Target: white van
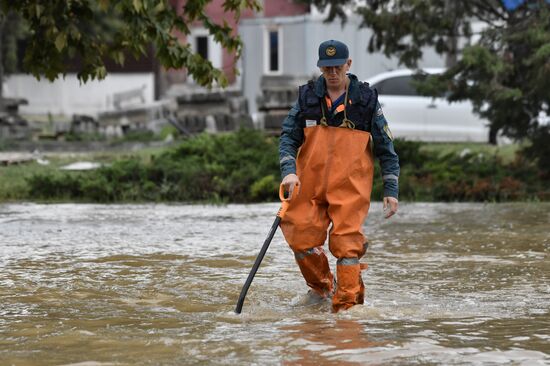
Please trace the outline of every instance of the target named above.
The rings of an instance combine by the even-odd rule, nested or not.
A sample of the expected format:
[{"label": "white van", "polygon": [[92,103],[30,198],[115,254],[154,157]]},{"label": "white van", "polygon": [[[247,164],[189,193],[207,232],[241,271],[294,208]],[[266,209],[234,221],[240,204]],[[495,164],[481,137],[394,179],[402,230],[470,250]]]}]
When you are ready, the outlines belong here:
[{"label": "white van", "polygon": [[[419,95],[411,82],[415,71],[407,69],[401,69],[376,75],[368,80],[369,84],[378,91],[380,104],[394,136],[413,140],[447,142],[482,142],[487,143],[489,139],[489,121],[473,113],[472,102],[466,101],[449,103],[445,98],[436,98]],[[442,73],[445,69],[424,69],[425,73],[433,74]]]}]

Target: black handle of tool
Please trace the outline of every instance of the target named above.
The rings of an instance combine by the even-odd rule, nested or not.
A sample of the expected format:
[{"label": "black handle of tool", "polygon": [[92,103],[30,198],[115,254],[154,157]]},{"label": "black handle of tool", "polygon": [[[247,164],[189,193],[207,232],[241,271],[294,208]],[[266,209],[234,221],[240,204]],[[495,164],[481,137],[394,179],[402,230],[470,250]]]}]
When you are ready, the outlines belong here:
[{"label": "black handle of tool", "polygon": [[277,214],[277,216],[261,249],[250,272],[246,281],[242,289],[236,306],[235,313],[240,314],[241,312],[246,295],[254,277],[263,259],[272,240],[277,229],[289,206],[289,202],[292,197],[285,197],[285,188],[282,183],[279,188],[279,197],[282,203]]},{"label": "black handle of tool", "polygon": [[254,277],[263,259],[272,240],[281,220],[281,216],[277,216],[261,249],[250,272],[246,281],[242,289],[236,306],[235,313],[240,314],[242,310],[243,305],[246,295]]}]

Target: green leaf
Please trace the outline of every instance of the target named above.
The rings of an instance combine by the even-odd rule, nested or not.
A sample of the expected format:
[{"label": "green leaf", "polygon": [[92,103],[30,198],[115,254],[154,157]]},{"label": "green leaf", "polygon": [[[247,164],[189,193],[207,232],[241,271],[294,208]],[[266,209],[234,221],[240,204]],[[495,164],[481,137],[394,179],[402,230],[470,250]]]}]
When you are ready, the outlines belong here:
[{"label": "green leaf", "polygon": [[57,34],[55,41],[55,45],[58,51],[58,52],[62,52],[62,50],[66,47],[67,43],[67,34],[63,32],[61,32]]},{"label": "green leaf", "polygon": [[135,10],[137,13],[141,12],[142,8],[143,8],[143,4],[141,0],[133,0],[133,6]]},{"label": "green leaf", "polygon": [[100,8],[104,11],[107,11],[109,7],[109,4],[110,0],[99,0],[99,4]]},{"label": "green leaf", "polygon": [[164,1],[160,1],[155,7],[154,9],[157,13],[165,10],[165,6]]},{"label": "green leaf", "polygon": [[40,18],[40,17],[42,14],[44,10],[44,6],[37,4],[36,3],[36,8],[35,10],[36,14],[36,18]]},{"label": "green leaf", "polygon": [[95,76],[99,79],[103,79],[106,77],[107,73],[105,66],[100,66],[95,69]]},{"label": "green leaf", "polygon": [[113,57],[113,58],[119,65],[123,65],[125,61],[125,57],[123,52],[121,51],[114,52]]},{"label": "green leaf", "polygon": [[82,35],[81,34],[77,27],[75,25],[71,25],[69,28],[69,34],[72,39],[76,41],[78,41],[80,40]]}]

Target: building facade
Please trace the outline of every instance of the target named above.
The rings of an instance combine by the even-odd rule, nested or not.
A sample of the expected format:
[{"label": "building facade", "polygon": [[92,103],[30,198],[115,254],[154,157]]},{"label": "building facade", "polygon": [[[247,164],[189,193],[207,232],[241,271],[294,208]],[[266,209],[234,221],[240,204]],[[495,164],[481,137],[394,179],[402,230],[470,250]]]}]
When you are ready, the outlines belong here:
[{"label": "building facade", "polygon": [[[324,23],[327,14],[319,13],[316,8],[298,4],[291,0],[262,0],[263,10],[258,13],[247,10],[242,13],[238,24],[233,15],[223,12],[223,0],[214,0],[208,3],[206,11],[212,21],[219,23],[228,22],[235,34],[239,34],[244,44],[243,52],[240,59],[220,46],[201,24],[194,24],[189,35],[178,35],[181,42],[191,44],[192,48],[225,73],[230,83],[230,91],[243,93],[248,105],[248,111],[255,121],[266,100],[266,90],[275,90],[280,86],[284,101],[280,106],[283,110],[293,98],[286,90],[295,90],[299,84],[320,74],[316,66],[318,45],[326,39],[338,39],[348,44],[353,62],[351,71],[363,80],[381,72],[397,68],[397,60],[387,58],[380,53],[372,54],[367,52],[367,46],[372,33],[368,28],[359,29],[360,18],[350,13],[347,22],[343,27],[340,22]],[[126,101],[147,104],[166,97],[175,98],[183,92],[192,93],[196,90],[203,92],[187,74],[185,70],[166,70],[159,66],[152,53],[146,61],[134,61],[129,57],[124,68],[108,68],[109,74],[105,80],[80,84],[74,72],[69,72],[66,77],[51,83],[45,80],[38,81],[31,76],[21,74],[9,76],[5,84],[5,93],[7,97],[28,99],[28,105],[22,107],[21,112],[26,115],[41,114],[65,115],[84,114],[95,116],[103,112],[117,109],[126,97],[133,96]],[[443,67],[443,60],[433,52],[427,51],[421,67]],[[186,0],[171,0],[172,5],[178,9],[183,9]],[[235,66],[239,72],[234,74]],[[167,92],[176,89],[174,93]]]},{"label": "building facade", "polygon": [[[243,79],[241,84],[243,93],[249,102],[249,110],[254,117],[259,111],[258,99],[262,97],[262,80],[268,77],[285,79],[294,78],[297,83],[317,76],[321,73],[316,65],[318,57],[318,47],[321,42],[330,39],[336,39],[348,44],[352,61],[351,72],[357,75],[360,80],[366,80],[379,73],[398,68],[398,63],[396,59],[389,59],[381,53],[368,53],[367,48],[372,32],[369,28],[359,28],[362,19],[350,13],[347,23],[343,26],[337,21],[330,23],[324,23],[325,15],[314,10],[308,13],[288,16],[263,17],[243,19],[239,26],[239,32],[244,44],[244,49],[241,61]],[[433,51],[425,50],[424,57],[419,66],[424,67],[444,67],[444,60]]]}]

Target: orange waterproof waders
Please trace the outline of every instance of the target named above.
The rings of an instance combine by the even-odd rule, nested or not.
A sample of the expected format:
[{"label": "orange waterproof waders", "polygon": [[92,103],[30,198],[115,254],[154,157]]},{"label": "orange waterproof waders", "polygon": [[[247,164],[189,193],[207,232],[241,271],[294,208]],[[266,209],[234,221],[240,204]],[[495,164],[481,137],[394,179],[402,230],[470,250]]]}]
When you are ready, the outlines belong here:
[{"label": "orange waterproof waders", "polygon": [[369,146],[370,136],[368,132],[348,128],[330,127],[318,125],[304,128],[305,138],[297,156],[297,174],[301,183],[299,194],[291,199],[286,213],[280,225],[286,240],[295,254],[296,260],[308,285],[323,297],[329,296],[333,290],[333,276],[330,270],[328,260],[322,248],[325,241],[330,223],[333,223],[329,233],[329,250],[337,259],[337,288],[333,298],[333,312],[345,309],[364,302],[364,287],[361,277],[361,266],[358,261],[366,252],[366,239],[362,231],[362,225],[368,214],[373,178],[373,157]]}]

